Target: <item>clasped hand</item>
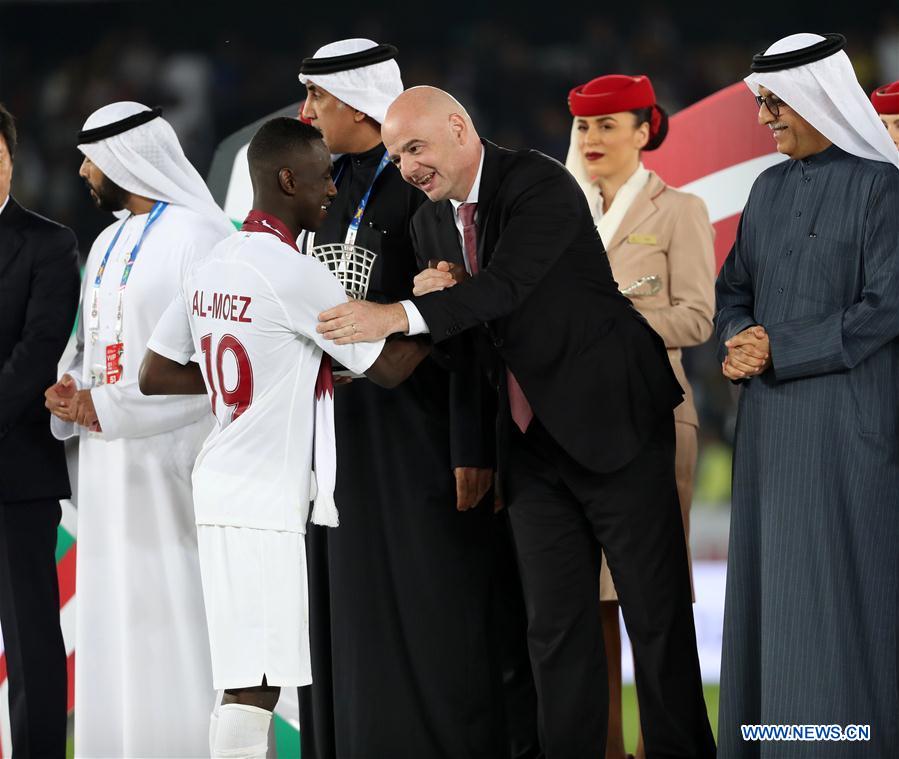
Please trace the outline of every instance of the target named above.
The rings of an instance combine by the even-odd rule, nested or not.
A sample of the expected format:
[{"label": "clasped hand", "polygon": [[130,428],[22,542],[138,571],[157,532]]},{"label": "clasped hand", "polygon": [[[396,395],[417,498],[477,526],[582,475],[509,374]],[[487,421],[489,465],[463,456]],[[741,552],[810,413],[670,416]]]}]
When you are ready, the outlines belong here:
[{"label": "clasped hand", "polygon": [[55,416],[64,422],[77,424],[93,431],[101,431],[90,390],[78,390],[75,380],[68,374],[64,374],[58,382],[48,388],[45,392],[45,407]]},{"label": "clasped hand", "polygon": [[462,265],[445,261],[438,261],[434,267],[423,270],[413,279],[413,296],[422,296],[433,292],[437,292],[453,286],[467,279],[468,275]]},{"label": "clasped hand", "polygon": [[456,482],[457,510],[465,511],[478,505],[493,485],[494,473],[492,468],[464,467],[456,467],[454,471]]},{"label": "clasped hand", "polygon": [[767,332],[761,325],[755,325],[744,330],[725,342],[725,346],[728,350],[727,356],[722,364],[722,372],[727,379],[734,380],[745,379],[760,375],[771,366],[770,344]]}]

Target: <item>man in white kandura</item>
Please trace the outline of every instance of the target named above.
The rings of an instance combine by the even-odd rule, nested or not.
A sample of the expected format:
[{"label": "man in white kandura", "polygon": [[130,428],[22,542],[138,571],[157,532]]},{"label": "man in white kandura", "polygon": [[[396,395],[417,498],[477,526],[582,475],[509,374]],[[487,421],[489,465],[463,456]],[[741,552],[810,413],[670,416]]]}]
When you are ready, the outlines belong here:
[{"label": "man in white kandura", "polygon": [[403,381],[430,351],[422,339],[385,341],[341,347],[323,339],[316,331],[318,312],[327,304],[342,304],[348,299],[338,280],[315,257],[300,255],[295,242],[302,230],[317,231],[336,192],[331,176],[331,158],[316,128],[283,116],[266,122],[253,137],[247,152],[255,203],[241,230],[220,243],[189,275],[152,335],[140,375],[140,388],[147,393],[208,393],[218,422],[197,460],[193,478],[202,575],[215,687],[226,692],[210,718],[210,749],[213,757],[265,759],[271,717],[282,687],[297,687],[311,683],[304,532],[313,494],[312,522],[336,528],[338,520],[333,496],[336,470],[331,363],[324,349],[351,370],[387,387]]},{"label": "man in white kandura", "polygon": [[139,366],[155,324],[176,293],[189,264],[234,229],[214,202],[202,179],[184,155],[175,132],[156,110],[134,102],[117,102],[99,109],[87,119],[77,143],[85,157],[80,171],[98,208],[125,216],[105,229],[93,244],[85,268],[77,355],[65,375],[45,392],[54,434],[60,439],[80,435],[77,487],[78,525],[75,753],[81,757],[198,757],[207,754],[207,716],[213,701],[190,481],[190,468],[213,422],[207,398],[142,396],[137,383]]}]

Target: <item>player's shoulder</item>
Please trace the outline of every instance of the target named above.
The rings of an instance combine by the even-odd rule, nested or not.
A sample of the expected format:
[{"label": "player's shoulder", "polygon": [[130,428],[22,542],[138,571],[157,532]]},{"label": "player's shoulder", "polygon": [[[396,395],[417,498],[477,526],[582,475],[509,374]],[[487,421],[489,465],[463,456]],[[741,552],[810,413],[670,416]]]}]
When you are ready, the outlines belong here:
[{"label": "player's shoulder", "polygon": [[216,247],[217,257],[232,260],[256,269],[274,282],[288,286],[309,277],[317,277],[324,273],[329,274],[328,269],[313,256],[303,254],[274,235],[266,233],[238,231],[224,240]]},{"label": "player's shoulder", "polygon": [[190,258],[188,265],[188,270],[193,273],[205,267],[214,265],[228,258],[235,245],[237,233],[223,237],[203,250],[197,250]]}]

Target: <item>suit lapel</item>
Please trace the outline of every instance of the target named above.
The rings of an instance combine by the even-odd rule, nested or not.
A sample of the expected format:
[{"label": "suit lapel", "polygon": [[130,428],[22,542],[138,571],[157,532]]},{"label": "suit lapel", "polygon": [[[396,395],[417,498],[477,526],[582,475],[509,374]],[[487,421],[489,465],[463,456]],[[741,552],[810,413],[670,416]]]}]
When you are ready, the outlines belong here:
[{"label": "suit lapel", "polygon": [[11,195],[0,217],[0,277],[14,259],[24,242],[24,238],[19,230],[21,218],[20,208]]},{"label": "suit lapel", "polygon": [[451,204],[449,199],[436,203],[435,214],[437,222],[436,229],[438,240],[438,250],[446,253],[442,258],[452,263],[464,264],[464,258]]},{"label": "suit lapel", "polygon": [[489,263],[490,254],[492,254],[492,245],[489,250],[485,248],[487,236],[486,232],[489,215],[495,199],[500,182],[500,149],[488,141],[482,140],[485,152],[478,197],[477,222],[478,232],[478,248],[477,253],[479,269],[486,267]]},{"label": "suit lapel", "polygon": [[621,222],[608,248],[613,249],[619,245],[642,224],[658,210],[654,198],[665,189],[665,185],[655,173],[651,173],[648,182],[634,200]]},{"label": "suit lapel", "polygon": [[[488,265],[490,250],[485,249],[487,224],[500,181],[499,170],[500,148],[485,140],[482,140],[485,152],[484,163],[478,195],[477,224],[478,232],[478,260],[479,270]],[[459,233],[450,200],[437,202],[435,209],[435,216],[437,223],[437,232],[441,251],[452,253],[455,257],[446,259],[464,265],[465,261]]]}]

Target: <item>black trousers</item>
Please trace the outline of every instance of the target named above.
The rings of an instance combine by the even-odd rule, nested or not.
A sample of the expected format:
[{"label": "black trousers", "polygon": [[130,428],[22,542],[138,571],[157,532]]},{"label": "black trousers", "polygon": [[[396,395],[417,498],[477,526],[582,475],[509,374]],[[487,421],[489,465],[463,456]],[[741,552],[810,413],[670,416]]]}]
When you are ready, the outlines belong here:
[{"label": "black trousers", "polygon": [[13,752],[16,757],[64,758],[66,746],[67,695],[66,654],[59,621],[59,594],[55,557],[57,529],[62,513],[58,499],[8,503],[0,502],[0,614],[9,682],[9,702]]},{"label": "black trousers", "polygon": [[494,536],[493,562],[494,588],[492,607],[502,670],[502,691],[509,744],[509,759],[538,759],[542,756],[537,728],[537,699],[526,640],[527,616],[517,558],[507,508],[495,515],[493,522]]},{"label": "black trousers", "polygon": [[608,714],[607,670],[601,625],[599,598],[600,547],[604,548],[633,648],[644,739],[648,758],[679,757],[697,759],[716,755],[703,696],[693,620],[685,543],[675,483],[673,418],[663,419],[639,455],[619,471],[598,475],[577,463],[555,442],[535,418],[525,436],[514,430],[504,482],[522,572],[528,616],[528,643],[538,696],[538,726],[547,759],[586,759],[604,757]]}]

